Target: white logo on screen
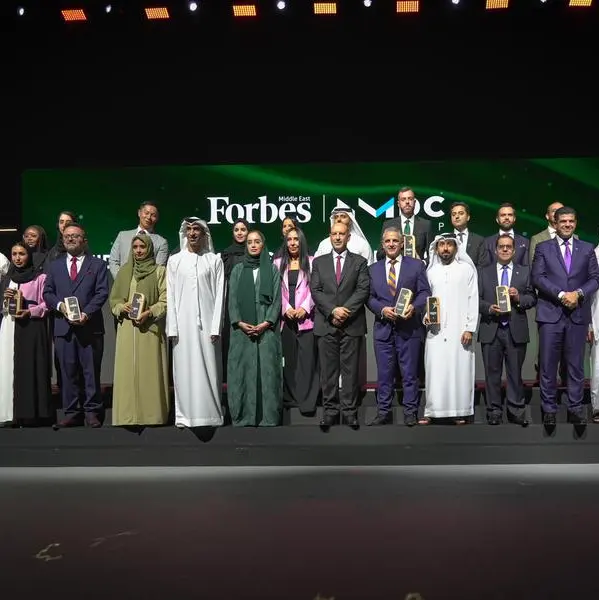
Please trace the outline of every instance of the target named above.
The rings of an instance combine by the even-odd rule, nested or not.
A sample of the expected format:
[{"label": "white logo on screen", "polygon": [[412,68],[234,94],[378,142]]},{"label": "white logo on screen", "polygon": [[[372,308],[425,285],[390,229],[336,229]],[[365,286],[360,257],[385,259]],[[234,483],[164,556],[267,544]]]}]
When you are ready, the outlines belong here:
[{"label": "white logo on screen", "polygon": [[[210,203],[210,217],[208,221],[208,225],[217,225],[225,222],[232,224],[242,218],[251,223],[260,223],[267,224],[282,221],[287,217],[293,217],[299,223],[308,223],[311,219],[311,206],[310,197],[304,196],[293,197],[279,197],[279,205],[268,201],[268,197],[264,195],[257,198],[258,202],[245,204],[231,203],[229,196],[215,196],[207,198]],[[280,201],[288,198],[290,201]]]}]

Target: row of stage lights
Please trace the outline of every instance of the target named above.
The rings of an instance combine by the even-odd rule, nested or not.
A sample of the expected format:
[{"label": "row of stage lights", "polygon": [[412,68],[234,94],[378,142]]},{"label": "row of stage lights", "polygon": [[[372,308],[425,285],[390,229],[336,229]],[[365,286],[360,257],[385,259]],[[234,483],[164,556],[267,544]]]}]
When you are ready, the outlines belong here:
[{"label": "row of stage lights", "polygon": [[[240,2],[232,5],[232,15],[237,18],[246,18],[257,17],[259,12],[257,4]],[[152,6],[144,8],[145,17],[149,20],[162,20],[171,18],[168,6]],[[81,8],[61,9],[62,18],[65,22],[88,21],[88,15],[85,9]],[[395,0],[396,13],[419,13],[421,4],[421,0]],[[313,2],[312,8],[315,15],[337,15],[338,2]],[[507,10],[515,0],[484,0],[486,10]],[[565,0],[569,7],[591,7],[594,0]],[[191,0],[188,4],[188,10],[193,13],[200,8],[199,1]],[[284,11],[289,3],[284,0],[275,0],[275,5],[278,10]],[[362,0],[362,4],[366,8],[372,7],[376,0]],[[26,16],[26,7],[21,6],[17,10],[18,16]],[[104,8],[106,13],[112,13],[112,6],[108,3]],[[460,0],[450,0],[452,4],[456,5],[460,4]],[[548,0],[538,0],[545,4]]]}]

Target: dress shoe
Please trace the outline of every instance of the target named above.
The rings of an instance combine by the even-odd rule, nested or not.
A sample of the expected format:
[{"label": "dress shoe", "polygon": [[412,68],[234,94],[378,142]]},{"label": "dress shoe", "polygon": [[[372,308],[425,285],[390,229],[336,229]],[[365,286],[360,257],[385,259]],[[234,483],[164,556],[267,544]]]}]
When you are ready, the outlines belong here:
[{"label": "dress shoe", "polygon": [[502,420],[501,416],[497,415],[490,415],[487,420],[487,424],[494,426],[500,425],[502,424]]},{"label": "dress shoe", "polygon": [[545,413],[543,416],[543,425],[547,427],[555,427],[557,422],[556,419],[556,414],[554,413]]},{"label": "dress shoe", "polygon": [[373,420],[368,423],[368,426],[380,426],[390,424],[392,424],[392,417],[391,413],[386,415],[377,415]]},{"label": "dress shoe", "polygon": [[359,422],[357,416],[350,416],[348,417],[344,417],[344,423],[352,429],[354,430],[358,430],[359,428]]},{"label": "dress shoe", "polygon": [[86,424],[88,427],[95,428],[99,428],[103,425],[99,419],[96,415],[88,415],[90,416],[86,416]]},{"label": "dress shoe", "polygon": [[521,426],[521,427],[525,428],[529,426],[529,423],[524,417],[521,416],[517,417],[511,417],[508,419],[509,423]]},{"label": "dress shoe", "polygon": [[570,424],[577,425],[585,425],[587,424],[587,420],[582,414],[576,413],[569,413],[568,417],[568,421]]},{"label": "dress shoe", "polygon": [[414,414],[404,415],[404,425],[408,427],[413,427],[417,425],[418,424],[418,420],[416,415]]},{"label": "dress shoe", "polygon": [[320,422],[319,426],[323,431],[327,431],[333,426],[339,424],[339,416],[325,415]]},{"label": "dress shoe", "polygon": [[83,418],[76,416],[68,417],[60,421],[52,427],[56,430],[58,429],[65,428],[78,427],[83,425]]}]

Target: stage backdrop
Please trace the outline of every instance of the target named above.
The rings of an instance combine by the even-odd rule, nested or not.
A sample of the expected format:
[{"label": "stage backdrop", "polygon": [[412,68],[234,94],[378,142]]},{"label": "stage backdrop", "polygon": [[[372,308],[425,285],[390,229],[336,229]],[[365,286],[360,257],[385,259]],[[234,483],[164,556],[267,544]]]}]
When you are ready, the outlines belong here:
[{"label": "stage backdrop", "polygon": [[135,228],[137,206],[145,200],[158,201],[161,216],[158,231],[167,238],[174,249],[178,244],[178,230],[182,217],[193,215],[206,219],[210,225],[216,249],[220,250],[231,242],[231,222],[241,216],[263,229],[271,251],[280,244],[280,222],[285,215],[292,215],[302,224],[311,246],[315,246],[327,233],[330,211],[336,206],[347,205],[355,209],[358,222],[373,246],[377,245],[383,219],[393,216],[394,201],[401,186],[410,185],[416,192],[419,214],[434,221],[434,231],[450,228],[448,209],[453,201],[466,201],[472,208],[471,230],[487,236],[495,231],[494,215],[498,204],[511,201],[518,209],[517,231],[529,236],[545,227],[545,206],[556,200],[574,205],[580,213],[579,234],[590,240],[595,240],[598,211],[599,158],[501,161],[458,161],[386,163],[191,166],[95,169],[30,170],[23,173],[23,225],[35,224],[44,225],[53,241],[57,212],[66,209],[76,211],[88,231],[91,250],[98,255],[107,255],[118,230]]},{"label": "stage backdrop", "polygon": [[[453,201],[466,201],[472,208],[471,230],[483,235],[493,234],[497,229],[494,219],[497,205],[503,202],[512,202],[518,209],[517,231],[529,237],[546,226],[544,215],[548,204],[557,200],[573,206],[579,211],[579,236],[593,242],[597,239],[599,172],[599,158],[561,158],[553,159],[380,163],[183,166],[131,168],[30,170],[24,172],[22,182],[23,225],[38,224],[46,228],[53,244],[57,214],[63,209],[76,212],[87,230],[92,253],[107,257],[118,230],[134,228],[137,224],[136,212],[140,202],[155,200],[160,208],[159,232],[168,239],[172,249],[179,245],[178,232],[182,217],[193,215],[206,219],[209,223],[217,251],[231,243],[231,223],[240,216],[257,225],[266,235],[270,250],[274,250],[280,243],[281,220],[287,215],[295,216],[302,225],[312,249],[327,235],[330,211],[336,206],[346,205],[355,209],[358,222],[373,246],[377,247],[383,219],[392,216],[398,188],[409,184],[415,191],[420,215],[433,221],[435,232],[450,229],[449,206]],[[106,350],[102,371],[102,382],[112,382],[114,349],[114,328],[106,306],[104,310],[107,326]],[[530,312],[531,339],[524,371],[525,379],[535,379],[534,363],[537,351],[536,329]],[[370,381],[377,380],[371,342],[369,338],[367,376]],[[477,379],[484,379],[480,352],[477,348]]]}]

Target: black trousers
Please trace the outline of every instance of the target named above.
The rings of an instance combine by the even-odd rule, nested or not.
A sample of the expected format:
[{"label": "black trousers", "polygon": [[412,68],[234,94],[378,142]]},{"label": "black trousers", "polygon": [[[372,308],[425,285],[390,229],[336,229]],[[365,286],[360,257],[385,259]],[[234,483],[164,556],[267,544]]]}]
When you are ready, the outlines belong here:
[{"label": "black trousers", "polygon": [[[324,415],[335,417],[341,412],[345,417],[356,417],[359,394],[359,364],[361,337],[349,336],[340,330],[318,338],[318,346],[320,365],[320,377]],[[339,378],[340,374],[342,378],[342,386],[339,390]]]},{"label": "black trousers", "polygon": [[504,363],[506,372],[507,383],[506,394],[506,405],[508,417],[522,417],[525,409],[525,401],[523,392],[522,369],[527,349],[527,344],[516,344],[513,340],[509,327],[498,326],[496,335],[492,343],[481,344],[483,361],[485,370],[485,396],[487,412],[487,416],[499,416],[503,413],[501,389],[501,380]]}]

